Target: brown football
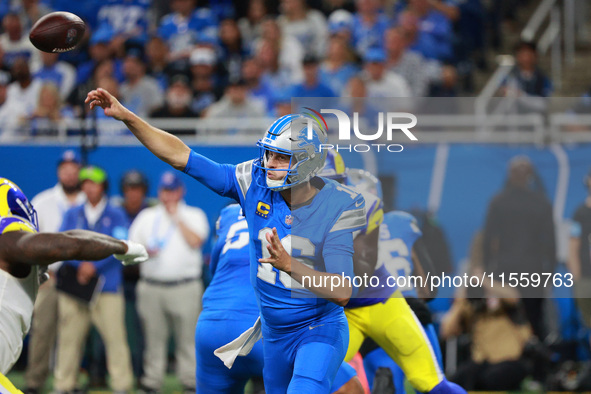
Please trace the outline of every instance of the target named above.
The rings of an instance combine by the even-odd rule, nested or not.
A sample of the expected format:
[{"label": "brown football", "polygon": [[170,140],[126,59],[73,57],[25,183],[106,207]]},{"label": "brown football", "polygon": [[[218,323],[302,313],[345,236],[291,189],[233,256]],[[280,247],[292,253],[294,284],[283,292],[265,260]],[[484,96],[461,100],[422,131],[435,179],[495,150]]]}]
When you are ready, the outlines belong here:
[{"label": "brown football", "polygon": [[32,28],[29,37],[30,40],[35,47],[42,51],[59,53],[71,50],[80,42],[85,32],[86,26],[82,19],[76,15],[68,12],[53,12],[39,19]]}]

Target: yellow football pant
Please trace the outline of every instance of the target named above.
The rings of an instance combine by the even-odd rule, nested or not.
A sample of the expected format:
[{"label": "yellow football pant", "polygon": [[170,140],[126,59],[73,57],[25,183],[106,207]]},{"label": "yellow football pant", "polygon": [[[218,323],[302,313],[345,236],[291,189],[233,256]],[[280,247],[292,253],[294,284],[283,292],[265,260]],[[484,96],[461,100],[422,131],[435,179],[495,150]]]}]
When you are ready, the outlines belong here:
[{"label": "yellow football pant", "polygon": [[19,394],[23,394],[22,391],[18,390],[4,375],[0,373],[0,393]]},{"label": "yellow football pant", "polygon": [[366,337],[373,339],[402,369],[411,385],[420,392],[427,392],[433,389],[445,377],[440,369],[429,341],[420,323],[403,297],[397,292],[387,302],[359,308],[345,309],[350,331],[350,339],[345,361],[351,360],[358,351]]}]

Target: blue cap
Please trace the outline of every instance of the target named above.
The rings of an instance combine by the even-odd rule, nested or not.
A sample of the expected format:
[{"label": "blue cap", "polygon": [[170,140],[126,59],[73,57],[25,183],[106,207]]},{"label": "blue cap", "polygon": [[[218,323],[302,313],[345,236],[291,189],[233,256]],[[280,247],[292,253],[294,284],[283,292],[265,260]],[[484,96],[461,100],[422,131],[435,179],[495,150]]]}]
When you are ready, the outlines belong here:
[{"label": "blue cap", "polygon": [[109,43],[112,39],[114,35],[113,29],[109,25],[103,24],[93,33],[90,39],[90,44],[93,45],[103,43]]},{"label": "blue cap", "polygon": [[386,55],[383,49],[379,48],[372,48],[368,49],[363,58],[364,62],[369,63],[381,63],[386,61]]},{"label": "blue cap", "polygon": [[174,190],[184,187],[184,183],[178,174],[171,171],[167,171],[162,174],[159,184],[159,189]]},{"label": "blue cap", "polygon": [[338,33],[342,31],[352,31],[354,24],[354,19],[353,15],[349,12],[343,9],[339,9],[330,14],[328,19],[329,27],[329,32],[333,34]]},{"label": "blue cap", "polygon": [[67,150],[62,153],[58,162],[58,166],[62,164],[67,162],[71,162],[80,165],[81,161],[79,155],[73,150]]}]

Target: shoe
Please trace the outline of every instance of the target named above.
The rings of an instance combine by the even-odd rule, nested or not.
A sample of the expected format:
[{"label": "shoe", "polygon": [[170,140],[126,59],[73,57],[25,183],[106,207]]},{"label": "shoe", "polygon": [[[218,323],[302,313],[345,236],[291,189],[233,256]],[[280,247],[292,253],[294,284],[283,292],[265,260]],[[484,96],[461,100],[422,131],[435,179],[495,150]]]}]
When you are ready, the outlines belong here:
[{"label": "shoe", "polygon": [[196,393],[196,389],[195,387],[191,387],[185,386],[183,388],[183,394],[194,394]]},{"label": "shoe", "polygon": [[39,394],[39,389],[35,388],[27,388],[23,390],[23,394]]}]

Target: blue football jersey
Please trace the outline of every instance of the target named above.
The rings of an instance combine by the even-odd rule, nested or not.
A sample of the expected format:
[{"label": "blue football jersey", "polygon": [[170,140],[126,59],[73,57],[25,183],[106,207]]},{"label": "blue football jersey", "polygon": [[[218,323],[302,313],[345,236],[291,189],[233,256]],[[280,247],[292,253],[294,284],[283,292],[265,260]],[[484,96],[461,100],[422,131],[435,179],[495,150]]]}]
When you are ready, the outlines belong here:
[{"label": "blue football jersey", "polygon": [[390,27],[391,23],[388,17],[383,14],[378,15],[377,19],[374,24],[370,26],[366,25],[360,16],[356,14],[354,17],[352,37],[354,47],[358,53],[363,54],[370,48],[382,48],[384,43],[384,37],[386,30]]},{"label": "blue football jersey", "polygon": [[242,320],[247,316],[253,316],[252,321],[257,319],[259,312],[253,287],[250,282],[250,271],[249,236],[247,223],[239,205],[234,204],[222,209],[217,224],[217,239],[212,254],[210,265],[214,275],[213,279],[203,295],[203,309],[200,315],[200,319],[218,320],[231,320],[235,319]]},{"label": "blue football jersey", "polygon": [[263,170],[253,165],[253,160],[236,165],[219,165],[192,151],[184,171],[222,195],[232,197],[238,201],[242,207],[248,224],[250,237],[250,275],[260,309],[262,319],[270,328],[291,329],[307,326],[323,315],[343,313],[341,307],[304,289],[286,273],[278,270],[267,263],[262,265],[258,260],[268,255],[266,235],[276,228],[280,239],[285,248],[293,256],[316,270],[353,277],[353,232],[364,228],[366,223],[363,197],[351,189],[333,181],[314,178],[310,181],[319,191],[313,199],[303,206],[290,208],[280,193],[261,186],[266,180]]},{"label": "blue football jersey", "polygon": [[122,34],[129,35],[131,40],[141,42],[146,42],[149,24],[148,13],[152,2],[148,0],[105,0],[100,8],[98,15],[98,22],[99,26],[105,24],[111,27],[115,35]]},{"label": "blue football jersey", "polygon": [[191,49],[197,41],[199,34],[205,32],[217,36],[218,23],[216,17],[209,9],[203,8],[199,8],[193,12],[189,18],[185,19],[181,17],[178,13],[169,14],[163,17],[158,30],[158,35],[167,42],[171,52],[174,52]]},{"label": "blue football jersey", "polygon": [[[413,271],[414,267],[411,255],[412,248],[417,239],[421,237],[422,233],[418,226],[416,218],[410,214],[402,211],[394,211],[385,214],[383,223],[380,228],[379,255],[379,259],[378,264],[386,268],[392,276],[397,277],[405,276],[408,278]],[[406,297],[417,297],[416,291],[412,285],[407,279],[405,287],[399,287],[402,293]],[[399,285],[405,282],[398,281]]]}]

